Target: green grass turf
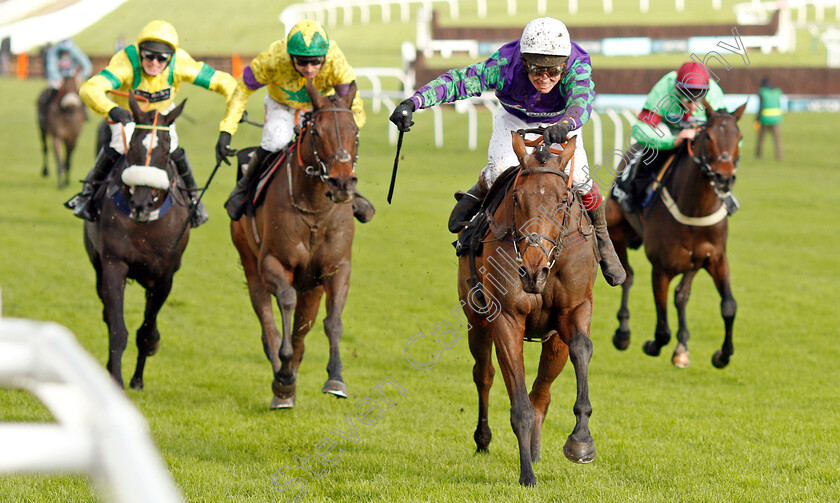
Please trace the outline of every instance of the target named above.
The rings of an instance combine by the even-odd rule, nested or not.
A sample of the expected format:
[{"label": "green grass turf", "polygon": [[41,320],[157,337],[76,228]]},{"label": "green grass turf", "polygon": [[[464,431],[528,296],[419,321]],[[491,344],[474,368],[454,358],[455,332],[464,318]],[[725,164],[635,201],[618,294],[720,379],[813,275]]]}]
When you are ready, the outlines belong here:
[{"label": "green grass turf", "polygon": [[[594,410],[590,425],[599,453],[592,465],[576,465],[563,458],[562,447],[573,426],[574,377],[570,367],[558,378],[543,434],[542,461],[534,467],[540,484],[532,489],[519,488],[516,442],[509,425],[509,403],[500,374],[491,393],[490,425],[494,434],[490,455],[473,455],[476,400],[466,339],[444,353],[436,367],[423,372],[409,365],[403,353],[406,341],[419,330],[427,334],[457,306],[456,262],[444,224],[452,203],[451,191],[471,185],[485,159],[482,139],[476,152],[466,149],[466,117],[445,111],[446,147],[434,148],[431,113],[417,114],[415,127],[406,136],[393,205],[385,203],[395,148],[386,142],[387,114],[369,114],[360,144],[359,187],[379,209],[372,223],[357,226],[350,296],[344,315],[343,361],[350,397],[343,401],[321,394],[328,349],[320,319],[310,334],[299,376],[298,408],[284,412],[268,411],[271,377],[222,205],[234,181],[233,169],[223,167],[205,196],[212,220],[192,233],[173,291],[160,315],[161,349],[146,365],[146,390],[126,393],[147,419],[154,440],[186,499],[192,502],[282,502],[293,493],[274,490],[271,477],[297,457],[313,456],[317,442],[346,427],[345,416],[387,375],[406,390],[375,426],[355,422],[358,444],[341,439],[342,458],[316,481],[297,468],[286,475],[307,479],[306,501],[388,501],[809,502],[840,500],[840,427],[838,313],[837,224],[832,202],[840,186],[836,163],[835,114],[789,114],[784,125],[787,162],[756,161],[750,117],[741,122],[745,140],[735,191],[744,207],[731,221],[729,247],[733,292],[740,305],[735,324],[735,355],[727,370],[715,370],[708,361],[723,339],[718,298],[708,275],[697,275],[689,310],[693,364],[688,370],[675,370],[669,362],[673,341],[656,360],[643,355],[639,346],[652,336],[655,321],[644,253],[632,253],[637,278],[631,301],[633,339],[628,352],[616,352],[611,343],[620,293],[597,278],[592,333],[595,351],[590,370],[590,391]],[[104,367],[108,337],[94,289],[94,276],[82,246],[82,223],[61,206],[79,187],[56,190],[54,175],[41,179],[34,104],[42,83],[1,79],[2,119],[0,207],[0,278],[4,316],[56,321],[69,328]],[[218,96],[185,85],[179,97],[190,98],[178,129],[199,181],[206,180],[214,163],[212,151],[223,106]],[[16,502],[97,501],[97,496],[83,476],[0,476],[0,500]],[[186,9],[177,4],[166,8],[185,37],[195,37],[196,53],[216,35],[252,23],[240,39],[266,25],[256,50],[275,38],[274,14],[261,17],[238,7],[201,8],[220,27],[215,31],[190,27]],[[47,410],[22,391],[0,390],[0,421],[50,421]],[[142,288],[132,283],[125,306],[131,341],[123,359],[125,378],[130,377],[136,356],[133,334],[142,317]],[[109,23],[132,35],[148,18],[137,20],[138,12],[159,12],[165,2],[130,3],[114,13]],[[94,122],[87,123],[74,162],[73,179],[81,178],[93,162]],[[257,143],[260,131],[244,124],[232,143],[236,149]],[[538,358],[538,346],[526,346],[526,368],[532,380]],[[377,51],[381,46],[342,38],[342,45]],[[260,118],[262,93],[248,104],[253,117]],[[490,115],[481,114],[480,139],[488,137]],[[350,52],[352,61],[372,56]],[[101,43],[110,44],[113,34],[104,34]]]}]

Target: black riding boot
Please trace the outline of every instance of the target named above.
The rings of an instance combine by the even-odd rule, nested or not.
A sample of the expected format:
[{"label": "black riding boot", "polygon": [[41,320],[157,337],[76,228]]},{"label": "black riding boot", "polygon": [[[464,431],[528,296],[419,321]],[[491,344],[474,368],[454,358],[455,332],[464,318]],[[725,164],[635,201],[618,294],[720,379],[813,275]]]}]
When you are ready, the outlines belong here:
[{"label": "black riding boot", "polygon": [[605,209],[606,205],[602,202],[597,208],[587,211],[594,227],[598,250],[600,255],[600,266],[603,274],[606,280],[612,287],[623,283],[626,277],[626,273],[617,256],[608,232],[605,216]]},{"label": "black riding boot", "polygon": [[[182,147],[179,147],[169,155],[176,167],[179,175],[185,184],[185,188],[189,191],[192,203],[195,204],[197,197],[198,188],[194,178],[185,152]],[[210,219],[203,202],[199,201],[190,219],[190,226],[193,228],[198,227]]]},{"label": "black riding boot", "polygon": [[231,220],[238,221],[241,217],[245,210],[247,199],[249,186],[254,177],[258,177],[261,171],[261,167],[263,162],[271,152],[259,147],[253,152],[251,160],[248,162],[249,170],[239,180],[225,203],[225,207]]},{"label": "black riding boot", "polygon": [[355,218],[361,223],[367,223],[372,219],[375,213],[375,209],[371,202],[368,200],[357,191],[354,192],[353,207],[353,213]]},{"label": "black riding boot", "polygon": [[65,203],[65,207],[72,210],[75,216],[92,222],[97,220],[99,209],[95,207],[94,196],[98,187],[105,181],[115,161],[121,154],[109,146],[105,145],[100,151],[95,162],[94,166],[84,179],[82,191]]},{"label": "black riding boot", "polygon": [[465,193],[459,191],[455,195],[457,202],[451,213],[448,224],[449,231],[456,234],[462,230],[466,222],[469,222],[477,213],[486,194],[486,190],[482,187],[480,183],[476,183]]}]

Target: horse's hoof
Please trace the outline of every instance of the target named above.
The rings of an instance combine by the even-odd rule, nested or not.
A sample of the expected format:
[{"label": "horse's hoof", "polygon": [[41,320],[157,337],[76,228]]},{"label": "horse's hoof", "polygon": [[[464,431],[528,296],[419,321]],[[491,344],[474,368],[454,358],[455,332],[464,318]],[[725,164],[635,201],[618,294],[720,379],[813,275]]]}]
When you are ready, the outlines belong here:
[{"label": "horse's hoof", "polygon": [[347,389],[345,383],[341,381],[333,380],[328,380],[323,387],[322,392],[332,394],[339,398],[347,398]]},{"label": "horse's hoof", "polygon": [[690,364],[690,356],[688,351],[683,344],[679,344],[675,350],[672,357],[672,362],[675,367],[683,369],[688,368]]},{"label": "horse's hoof", "polygon": [[630,343],[630,334],[629,330],[625,330],[617,329],[614,334],[612,341],[616,349],[621,350],[625,350],[629,347]]},{"label": "horse's hoof", "polygon": [[533,473],[528,475],[521,475],[519,481],[520,485],[528,487],[532,487],[537,485],[537,481],[536,477]]},{"label": "horse's hoof", "polygon": [[713,354],[712,358],[712,362],[713,366],[719,369],[725,368],[729,362],[730,356],[723,354],[722,350],[718,350]]},{"label": "horse's hoof", "polygon": [[655,357],[660,355],[661,347],[653,340],[648,340],[643,345],[643,352],[649,356]]},{"label": "horse's hoof", "polygon": [[564,455],[572,462],[584,464],[592,462],[596,456],[596,451],[594,441],[584,442],[573,441],[570,437],[565,444],[563,450]]},{"label": "horse's hoof", "polygon": [[283,399],[291,397],[293,399],[295,395],[296,385],[294,383],[287,385],[281,384],[276,380],[272,380],[272,391],[276,397]]},{"label": "horse's hoof", "polygon": [[130,386],[133,390],[138,391],[142,391],[144,385],[142,379],[134,378],[130,381]]},{"label": "horse's hoof", "polygon": [[293,395],[290,397],[284,398],[276,396],[273,397],[270,404],[270,409],[289,409],[294,408],[295,404],[295,396]]}]

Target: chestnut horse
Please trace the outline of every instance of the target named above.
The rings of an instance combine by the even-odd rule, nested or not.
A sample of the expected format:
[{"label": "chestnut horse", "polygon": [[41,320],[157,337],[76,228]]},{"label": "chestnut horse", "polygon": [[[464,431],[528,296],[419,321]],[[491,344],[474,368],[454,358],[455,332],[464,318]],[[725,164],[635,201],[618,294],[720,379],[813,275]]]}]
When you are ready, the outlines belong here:
[{"label": "chestnut horse", "polygon": [[[491,437],[488,418],[489,393],[495,372],[491,358],[494,345],[511,403],[511,424],[518,441],[520,456],[520,485],[536,485],[532,462],[539,459],[541,431],[550,400],[550,387],[570,356],[575,369],[577,392],[574,408],[576,424],[564,447],[565,456],[574,462],[587,463],[595,459],[595,446],[587,424],[592,411],[588,391],[588,365],[593,349],[589,336],[593,302],[593,285],[598,267],[593,230],[578,197],[568,186],[569,177],[562,171],[574,152],[576,139],[572,138],[559,156],[555,156],[542,144],[531,154],[527,154],[525,142],[519,134],[513,133],[513,147],[521,165],[506,172],[494,184],[486,201],[499,196],[504,197],[495,212],[487,211],[492,237],[485,239],[472,268],[469,256],[462,256],[459,263],[458,292],[467,318],[470,350],[475,360],[473,375],[479,397],[478,422],[474,435],[478,452],[487,452]],[[542,346],[538,374],[529,396],[525,379],[523,346],[525,338],[542,340]],[[480,289],[485,306],[477,297]],[[473,270],[481,282],[475,284]]]},{"label": "chestnut horse", "polygon": [[130,383],[133,389],[140,390],[143,386],[143,372],[146,358],[157,351],[161,339],[156,324],[157,316],[171,290],[174,273],[180,268],[182,255],[189,239],[187,199],[177,190],[179,177],[169,157],[170,141],[169,127],[183,110],[185,101],[166,115],[154,111],[142,112],[132,94],[129,105],[137,123],[125,156],[116,162],[105,188],[105,197],[98,221],[84,223],[84,241],[87,252],[96,273],[97,292],[104,306],[103,317],[109,332],[109,355],[107,368],[119,385],[123,386],[121,362],[128,336],[123,313],[126,279],[135,279],[146,291],[145,319],[137,332],[138,359],[136,369]]},{"label": "chestnut horse", "polygon": [[692,141],[686,143],[686,155],[677,154],[663,181],[659,194],[640,214],[627,215],[618,203],[610,197],[606,210],[609,232],[617,253],[627,273],[627,278],[622,286],[622,302],[617,316],[620,323],[612,341],[619,350],[627,349],[630,341],[628,298],[633,281],[633,270],[628,261],[627,250],[629,243],[641,239],[652,268],[652,279],[657,318],[654,338],[643,345],[644,352],[651,356],[659,356],[662,347],[670,343],[671,333],[667,319],[667,296],[670,283],[675,276],[682,274],[682,278],[675,291],[674,299],[679,321],[677,343],[671,362],[680,369],[690,365],[688,345],[689,333],[686,323],[686,308],[693,278],[700,269],[705,269],[711,276],[721,297],[721,312],[724,322],[725,335],[721,349],[713,353],[712,364],[721,369],[728,364],[733,353],[732,332],[737,305],[730,288],[726,245],[728,232],[727,211],[723,201],[729,194],[734,183],[741,135],[737,122],[743,114],[746,103],[730,114],[724,109],[714,111],[704,99],[703,105],[706,109],[707,121]]},{"label": "chestnut horse", "polygon": [[[79,96],[75,76],[63,77],[62,84],[54,98],[48,101],[43,98],[39,99],[38,110],[40,136],[42,147],[42,176],[48,176],[47,158],[47,147],[48,139],[52,138],[52,146],[57,168],[58,188],[61,189],[69,183],[69,178],[71,159],[79,135],[85,120],[84,104]],[[45,89],[42,94],[49,93],[52,89]],[[60,151],[63,143],[64,153],[63,158]]]},{"label": "chestnut horse", "polygon": [[[328,379],[321,391],[341,397],[347,397],[347,389],[342,377],[339,344],[343,329],[341,317],[348,295],[354,227],[352,201],[357,180],[355,173],[359,133],[350,108],[356,89],[355,82],[343,97],[320,95],[308,81],[306,88],[314,109],[305,118],[294,147],[278,162],[273,155],[268,161],[280,163],[264,190],[264,200],[252,216],[248,214],[231,223],[231,236],[241,258],[253,307],[261,325],[263,348],[273,371],[271,408],[294,408],[297,372],[304,352],[304,338],[314,323],[322,297],[326,293],[326,315],[324,329],[329,341]],[[272,295],[276,298],[282,318],[282,334],[277,330],[272,309]]]}]

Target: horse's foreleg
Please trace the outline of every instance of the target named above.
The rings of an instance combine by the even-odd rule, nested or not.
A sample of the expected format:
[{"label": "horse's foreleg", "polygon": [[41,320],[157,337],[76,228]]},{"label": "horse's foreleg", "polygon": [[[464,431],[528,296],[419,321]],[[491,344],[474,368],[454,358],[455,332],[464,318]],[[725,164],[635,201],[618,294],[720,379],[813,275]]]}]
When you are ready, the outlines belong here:
[{"label": "horse's foreleg", "polygon": [[734,351],[732,330],[737,310],[737,304],[731,292],[729,278],[729,270],[727,258],[724,254],[721,259],[707,268],[713,279],[721,297],[721,313],[724,321],[725,329],[725,337],[721,349],[715,352],[712,358],[712,363],[717,368],[723,368],[727,366]]},{"label": "horse's foreleg", "polygon": [[156,323],[156,318],[171,290],[173,278],[171,276],[157,281],[146,290],[146,304],[143,323],[136,333],[138,352],[136,370],[130,382],[131,388],[140,391],[143,387],[143,374],[146,358],[156,353],[159,347],[160,337]]},{"label": "horse's foreleg", "polygon": [[674,301],[678,314],[679,326],[677,334],[678,343],[672,357],[672,363],[679,368],[687,368],[690,364],[690,357],[687,345],[690,334],[687,326],[686,315],[686,308],[689,298],[693,279],[697,272],[696,270],[692,270],[685,273],[675,290],[674,297]]},{"label": "horse's foreleg", "polygon": [[503,375],[511,403],[510,421],[518,442],[520,454],[520,473],[519,484],[529,486],[536,485],[536,477],[533,470],[532,459],[530,449],[531,436],[535,419],[535,413],[534,408],[529,398],[525,378],[522,349],[524,329],[524,321],[505,320],[503,315],[494,321],[492,328],[498,363]]},{"label": "horse's foreleg", "polygon": [[114,262],[102,261],[102,281],[100,285],[100,297],[103,301],[103,317],[108,327],[109,333],[109,354],[107,369],[120,387],[124,387],[121,371],[121,359],[126,347],[128,334],[125,324],[123,311],[124,307],[124,293],[128,268],[124,262]]},{"label": "horse's foreleg", "polygon": [[474,436],[477,452],[488,452],[489,444],[491,442],[492,436],[488,421],[489,393],[494,379],[495,371],[492,361],[492,342],[488,336],[484,326],[478,326],[474,324],[468,335],[470,350],[475,361],[473,369],[473,377],[478,393],[478,421]]},{"label": "horse's foreleg", "polygon": [[618,242],[614,241],[614,247],[621,263],[626,273],[626,278],[621,286],[622,290],[621,305],[617,315],[619,326],[616,330],[613,337],[613,343],[616,348],[620,350],[625,350],[629,347],[631,334],[629,323],[630,314],[629,309],[629,295],[634,279],[634,272],[629,263],[627,251],[627,240],[622,240]]},{"label": "horse's foreleg", "polygon": [[533,384],[530,398],[535,410],[535,421],[531,436],[531,454],[533,461],[538,461],[540,456],[541,430],[551,400],[550,389],[553,382],[563,369],[568,358],[569,348],[556,332],[542,343],[538,374]]},{"label": "horse's foreleg", "polygon": [[[293,312],[297,302],[297,292],[291,284],[292,278],[291,272],[286,270],[280,261],[271,254],[267,254],[260,265],[261,277],[266,289],[274,294],[282,318],[282,336],[280,340],[279,351],[275,354],[279,357],[280,365],[279,371],[275,368],[273,387],[275,398],[272,402],[272,408],[289,408],[294,406],[296,376],[292,370],[291,363],[294,356],[292,337]],[[273,352],[273,347],[267,349]]]},{"label": "horse's foreleg", "polygon": [[324,328],[329,341],[330,351],[329,360],[327,366],[328,378],[321,392],[334,394],[339,397],[346,398],[347,394],[347,389],[341,375],[342,367],[340,356],[339,345],[343,331],[342,314],[349,290],[349,281],[351,270],[351,265],[349,258],[338,266],[335,271],[328,271],[328,275],[324,282],[326,297],[326,317],[324,321]]},{"label": "horse's foreleg", "polygon": [[40,131],[42,158],[42,176],[48,176],[48,162],[47,133],[45,125],[40,124]]},{"label": "horse's foreleg", "polygon": [[588,427],[588,422],[592,412],[592,407],[589,399],[588,384],[588,365],[593,352],[593,346],[588,334],[588,322],[585,331],[578,326],[575,330],[571,339],[568,344],[570,358],[575,370],[577,392],[573,410],[576,418],[575,428],[568,438],[563,450],[567,458],[576,463],[587,463],[592,461],[596,455],[595,444]]},{"label": "horse's foreleg", "polygon": [[293,355],[291,366],[292,373],[296,376],[305,350],[305,337],[313,326],[316,318],[324,291],[323,287],[319,287],[303,292],[298,293],[297,302],[294,312],[294,321],[292,337]]},{"label": "horse's foreleg", "polygon": [[61,140],[57,137],[53,135],[53,148],[54,156],[56,160],[58,183],[58,187],[60,190],[63,186],[63,182],[65,170],[65,166],[62,160],[61,151]]},{"label": "horse's foreleg", "polygon": [[650,356],[659,356],[661,348],[669,343],[671,337],[671,333],[667,319],[667,297],[668,289],[672,276],[670,276],[659,266],[653,264],[652,273],[652,279],[654,298],[657,314],[657,321],[654,340],[647,341],[643,346],[643,351]]},{"label": "horse's foreleg", "polygon": [[70,179],[71,163],[72,155],[75,149],[76,143],[76,139],[74,138],[65,142],[65,151],[66,155],[65,159],[64,185],[66,186],[70,183]]}]

